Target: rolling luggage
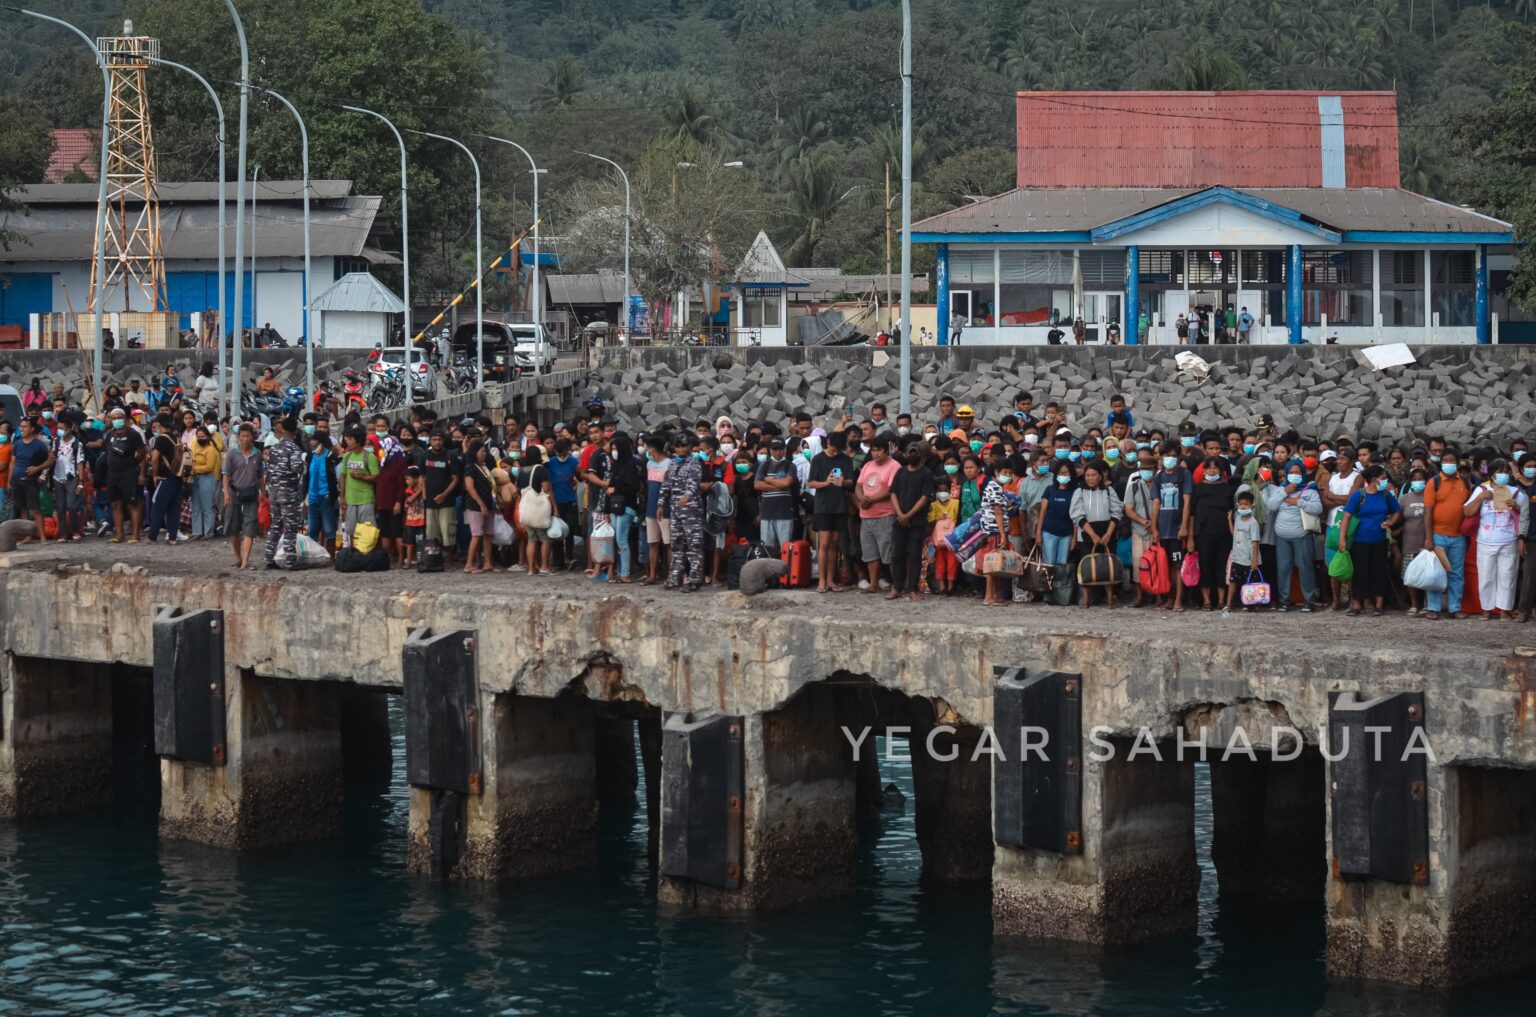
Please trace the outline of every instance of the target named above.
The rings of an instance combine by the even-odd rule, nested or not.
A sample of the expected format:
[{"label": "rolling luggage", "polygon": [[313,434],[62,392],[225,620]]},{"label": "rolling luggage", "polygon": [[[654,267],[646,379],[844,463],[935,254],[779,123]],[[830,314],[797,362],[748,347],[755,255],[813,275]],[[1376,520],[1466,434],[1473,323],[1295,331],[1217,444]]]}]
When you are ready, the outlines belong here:
[{"label": "rolling luggage", "polygon": [[812,580],[812,555],[810,542],[803,540],[795,540],[784,545],[781,552],[781,560],[790,568],[783,580],[784,587],[793,589],[810,587]]}]

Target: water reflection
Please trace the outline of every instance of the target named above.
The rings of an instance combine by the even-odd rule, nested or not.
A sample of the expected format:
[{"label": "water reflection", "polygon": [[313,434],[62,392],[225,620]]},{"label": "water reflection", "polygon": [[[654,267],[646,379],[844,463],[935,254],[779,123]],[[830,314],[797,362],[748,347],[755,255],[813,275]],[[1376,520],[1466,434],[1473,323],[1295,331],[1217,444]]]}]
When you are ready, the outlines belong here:
[{"label": "water reflection", "polygon": [[[1199,775],[1200,923],[1196,936],[1107,953],[1078,948],[993,942],[988,889],[924,884],[910,806],[861,849],[857,887],[851,896],[755,917],[657,916],[643,810],[602,823],[598,866],[590,871],[505,886],[445,885],[404,873],[406,806],[398,702],[391,702],[396,772],[388,791],[348,795],[343,836],[334,841],[246,857],[158,840],[152,805],[127,801],[107,813],[0,828],[0,1014],[344,1013],[351,1014],[678,1014],[831,1015],[1113,1014],[1119,1017],[1197,1013],[1427,1017],[1527,1013],[1518,979],[1448,997],[1381,988],[1329,987],[1322,976],[1322,911],[1277,922],[1221,914],[1210,859],[1209,781]],[[909,767],[895,763],[882,775],[914,800]]]}]

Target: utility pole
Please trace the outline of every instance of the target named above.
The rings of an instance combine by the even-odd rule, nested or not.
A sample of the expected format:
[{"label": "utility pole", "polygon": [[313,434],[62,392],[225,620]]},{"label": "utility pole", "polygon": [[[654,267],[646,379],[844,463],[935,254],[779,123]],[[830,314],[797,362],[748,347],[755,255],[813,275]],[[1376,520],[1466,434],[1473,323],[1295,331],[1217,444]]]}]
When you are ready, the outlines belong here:
[{"label": "utility pole", "polygon": [[[248,48],[242,22],[232,0],[223,0],[235,24],[240,53],[241,69],[239,85],[235,235],[234,242],[233,324],[232,375],[230,379],[230,400],[233,414],[238,417],[241,413],[243,386],[242,366],[243,344],[243,286],[242,253],[244,230],[248,118],[249,67]],[[253,327],[255,312],[252,308]],[[254,283],[254,263],[252,269]]]},{"label": "utility pole", "polygon": [[481,174],[478,160],[467,146],[453,138],[443,135],[408,129],[408,132],[446,142],[459,148],[469,159],[473,169],[475,184],[475,278],[477,327],[476,336],[476,361],[477,365],[476,390],[484,392],[484,372],[483,299]]},{"label": "utility pole", "polygon": [[[295,118],[301,137],[301,165],[303,196],[303,240],[304,262],[303,303],[303,322],[306,352],[306,391],[312,399],[315,391],[314,374],[314,350],[316,335],[312,327],[311,232],[309,168],[309,145],[306,125],[295,106],[283,96],[270,89],[261,89],[264,93],[278,100]],[[254,250],[255,220],[253,211],[252,227],[253,245],[253,272],[254,268]]]},{"label": "utility pole", "polygon": [[902,125],[902,169],[901,192],[902,214],[901,267],[901,345],[900,404],[901,412],[911,412],[911,225],[912,149],[912,37],[910,0],[903,0],[902,83],[903,120]]},{"label": "utility pole", "polygon": [[888,324],[893,303],[891,282],[892,270],[892,231],[890,165],[888,161],[884,164],[885,182],[885,247],[886,303]]},{"label": "utility pole", "polygon": [[[402,268],[404,308],[402,335],[404,347],[404,362],[406,382],[405,395],[408,404],[413,398],[413,387],[418,380],[412,366],[412,309],[410,279],[408,196],[407,155],[405,144],[400,132],[388,118],[372,110],[342,104],[341,109],[373,117],[383,122],[396,139],[400,155],[400,182],[402,245]],[[429,398],[435,397],[435,393],[430,393]]]}]

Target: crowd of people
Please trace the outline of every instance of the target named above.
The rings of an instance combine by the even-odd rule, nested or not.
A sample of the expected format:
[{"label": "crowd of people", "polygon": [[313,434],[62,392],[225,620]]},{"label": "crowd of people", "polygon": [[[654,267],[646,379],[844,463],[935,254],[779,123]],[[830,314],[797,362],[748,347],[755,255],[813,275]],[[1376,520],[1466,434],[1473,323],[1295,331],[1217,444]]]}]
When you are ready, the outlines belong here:
[{"label": "crowd of people", "polygon": [[[267,568],[314,566],[294,549],[301,532],[330,557],[370,526],[394,567],[412,567],[426,547],[469,573],[505,571],[541,576],[583,567],[591,579],[694,591],[731,580],[733,557],[801,557],[789,580],[829,594],[852,590],[894,597],[978,596],[987,607],[1024,603],[1154,607],[1170,611],[1400,610],[1428,619],[1468,617],[1470,575],[1483,616],[1529,620],[1536,597],[1536,572],[1525,552],[1535,533],[1536,459],[1521,436],[1462,449],[1438,437],[1397,444],[1306,434],[1263,415],[1242,425],[1186,421],[1175,430],[1141,426],[1118,395],[1089,426],[1069,427],[1067,407],[1020,392],[1002,420],[984,423],[950,396],[916,417],[873,405],[868,419],[815,419],[804,411],[780,421],[735,422],[728,415],[629,434],[592,398],[584,418],[548,425],[482,415],[447,422],[418,406],[402,421],[352,411],[338,420],[319,410],[283,418],[223,419],[153,396],[163,386],[152,381],[149,399],[110,389],[97,416],[69,404],[62,392],[27,399],[24,420],[0,424],[0,518],[32,518],[42,539],[170,542],[229,539],[232,565],[248,569],[262,533]],[[1405,566],[1427,552],[1443,567],[1444,589],[1418,589],[1403,582]],[[1148,560],[1164,563],[1168,576],[1147,581]]]}]

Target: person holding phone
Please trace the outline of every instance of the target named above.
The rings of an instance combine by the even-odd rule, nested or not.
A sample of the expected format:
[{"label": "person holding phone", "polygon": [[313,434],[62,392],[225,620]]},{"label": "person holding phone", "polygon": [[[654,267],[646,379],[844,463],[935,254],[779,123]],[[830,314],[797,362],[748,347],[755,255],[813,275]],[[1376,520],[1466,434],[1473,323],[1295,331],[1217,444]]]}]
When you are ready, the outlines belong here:
[{"label": "person holding phone", "polygon": [[840,551],[848,539],[847,493],[854,487],[855,475],[852,460],[845,452],[846,438],[843,432],[835,430],[827,435],[825,446],[811,461],[807,488],[813,493],[812,528],[816,534],[819,569],[818,593],[841,592],[845,589],[839,577],[844,574]]}]

